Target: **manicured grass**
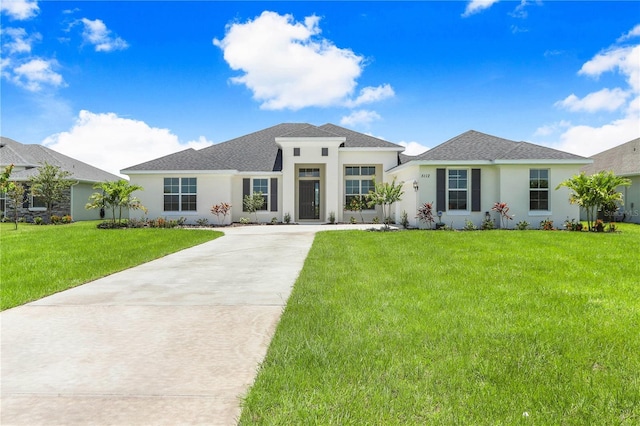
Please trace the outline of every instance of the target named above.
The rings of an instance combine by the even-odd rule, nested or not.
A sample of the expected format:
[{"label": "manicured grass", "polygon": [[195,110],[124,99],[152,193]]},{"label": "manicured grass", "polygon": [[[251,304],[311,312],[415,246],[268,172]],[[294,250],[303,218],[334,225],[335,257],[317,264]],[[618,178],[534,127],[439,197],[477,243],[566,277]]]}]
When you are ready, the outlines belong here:
[{"label": "manicured grass", "polygon": [[468,232],[418,231],[389,233],[351,232],[328,232],[318,234],[285,310],[260,372],[244,403],[240,424],[404,425],[409,424],[511,425],[515,424],[560,425],[640,424],[640,226],[620,225],[622,233],[606,234],[536,231],[486,231]]},{"label": "manicured grass", "polygon": [[13,224],[5,223],[0,224],[0,243],[2,252],[0,258],[0,297],[2,310],[26,303],[113,273],[216,238],[223,235],[219,232],[196,230],[174,229],[124,229],[104,230],[95,228],[98,222],[79,222],[68,225],[58,225],[38,226],[30,224],[20,224],[16,232]]}]

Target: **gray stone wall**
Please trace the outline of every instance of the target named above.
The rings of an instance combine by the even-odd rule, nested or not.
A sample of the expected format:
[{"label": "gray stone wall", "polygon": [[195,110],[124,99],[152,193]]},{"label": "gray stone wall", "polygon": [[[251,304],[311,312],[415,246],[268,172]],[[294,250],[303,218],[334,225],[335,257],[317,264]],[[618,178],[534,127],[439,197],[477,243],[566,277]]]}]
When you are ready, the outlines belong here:
[{"label": "gray stone wall", "polygon": [[[19,204],[17,212],[19,221],[24,221],[29,223],[33,223],[36,217],[41,217],[47,224],[51,215],[61,216],[70,215],[71,213],[70,198],[70,188],[66,192],[66,196],[63,201],[54,203],[50,211],[37,209],[30,209],[29,204],[30,194],[29,189],[26,189],[23,199],[23,203]],[[10,199],[6,199],[6,210],[3,214],[12,222],[14,218],[14,207],[13,203]]]}]

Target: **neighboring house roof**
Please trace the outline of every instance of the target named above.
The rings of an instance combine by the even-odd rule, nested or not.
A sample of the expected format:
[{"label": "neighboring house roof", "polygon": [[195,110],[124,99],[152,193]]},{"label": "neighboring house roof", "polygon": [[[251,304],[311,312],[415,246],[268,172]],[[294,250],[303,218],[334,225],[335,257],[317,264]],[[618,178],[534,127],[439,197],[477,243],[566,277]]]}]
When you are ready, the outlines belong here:
[{"label": "neighboring house roof", "polygon": [[11,179],[20,180],[26,180],[32,176],[37,175],[38,171],[37,167],[41,166],[45,163],[56,166],[65,171],[72,173],[72,178],[80,181],[95,182],[118,180],[122,178],[95,167],[57,152],[44,146],[35,144],[24,144],[8,138],[0,137],[0,166],[4,167],[13,163],[15,167],[26,168],[23,170],[14,170],[11,175]]},{"label": "neighboring house roof", "polygon": [[640,138],[638,138],[597,154],[592,157],[594,162],[582,168],[585,173],[590,175],[602,171],[612,171],[617,175],[621,176],[640,175]]},{"label": "neighboring house roof", "polygon": [[344,148],[390,148],[402,151],[403,147],[383,140],[356,132],[331,124],[316,126],[306,123],[284,123],[199,150],[186,150],[123,169],[123,173],[134,171],[215,170],[230,170],[242,172],[265,172],[282,171],[282,156],[280,148],[276,142],[276,138],[295,137],[305,138],[322,137],[345,137]]},{"label": "neighboring house roof", "polygon": [[443,143],[417,156],[406,158],[403,163],[416,160],[421,161],[487,161],[494,162],[502,160],[583,160],[588,163],[590,161],[584,157],[526,142],[518,142],[493,136],[472,130],[470,130]]}]

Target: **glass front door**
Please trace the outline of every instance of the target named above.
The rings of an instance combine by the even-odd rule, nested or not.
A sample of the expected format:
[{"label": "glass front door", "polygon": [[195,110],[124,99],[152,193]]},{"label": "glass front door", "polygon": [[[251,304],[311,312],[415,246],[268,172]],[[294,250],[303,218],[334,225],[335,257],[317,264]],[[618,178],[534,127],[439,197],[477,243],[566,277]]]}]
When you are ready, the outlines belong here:
[{"label": "glass front door", "polygon": [[320,218],[320,180],[299,180],[299,220],[312,220]]}]

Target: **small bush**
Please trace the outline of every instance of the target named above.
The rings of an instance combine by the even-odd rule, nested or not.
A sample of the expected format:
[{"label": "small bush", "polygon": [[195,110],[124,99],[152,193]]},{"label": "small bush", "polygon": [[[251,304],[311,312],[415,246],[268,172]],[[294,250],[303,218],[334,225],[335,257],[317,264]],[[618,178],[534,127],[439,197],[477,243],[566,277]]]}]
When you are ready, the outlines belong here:
[{"label": "small bush", "polygon": [[35,217],[34,220],[34,224],[37,225],[41,225],[43,224],[43,220],[42,217]]},{"label": "small bush", "polygon": [[405,229],[409,227],[409,223],[408,216],[407,212],[403,210],[401,214],[401,224]]},{"label": "small bush", "polygon": [[288,213],[287,212],[284,216],[284,223],[289,224],[290,224],[291,220],[291,215]]},{"label": "small bush", "polygon": [[477,230],[477,228],[471,220],[466,220],[465,223],[465,225],[463,229],[467,231],[472,231]]},{"label": "small bush", "polygon": [[594,224],[593,228],[595,231],[596,232],[604,232],[604,228],[605,228],[604,222],[600,219],[598,219]]},{"label": "small bush", "polygon": [[53,224],[55,225],[60,223],[61,221],[61,217],[56,215],[52,215],[50,219],[51,224]]},{"label": "small bush", "polygon": [[352,224],[356,224],[357,222],[356,218],[352,216],[350,218],[350,223]]},{"label": "small bush", "polygon": [[582,231],[583,227],[582,223],[573,219],[569,220],[568,218],[564,223],[565,228],[570,231]]},{"label": "small bush", "polygon": [[128,220],[125,223],[127,228],[142,228],[147,226],[147,222],[144,220],[133,218]]},{"label": "small bush", "polygon": [[239,220],[239,223],[242,224],[248,224],[250,223],[250,219],[245,217],[241,217]]},{"label": "small bush", "polygon": [[61,218],[61,223],[66,224],[68,224],[72,222],[72,217],[70,215],[66,215]]},{"label": "small bush", "polygon": [[275,225],[279,222],[278,221],[276,217],[272,217],[271,221],[270,222],[271,225]]},{"label": "small bush", "polygon": [[208,219],[206,218],[200,218],[196,220],[196,224],[203,227],[208,225]]},{"label": "small bush", "polygon": [[334,224],[336,220],[335,213],[333,211],[329,213],[329,222],[330,224]]},{"label": "small bush", "polygon": [[548,218],[540,222],[540,229],[545,230],[555,230],[553,223],[553,221]]},{"label": "small bush", "polygon": [[493,220],[489,218],[485,218],[482,223],[481,225],[481,229],[484,230],[491,230],[495,229],[495,224]]},{"label": "small bush", "polygon": [[373,219],[373,223],[375,224],[379,224],[380,222],[380,220],[378,216],[375,216]]},{"label": "small bush", "polygon": [[530,225],[528,222],[523,220],[517,223],[516,228],[518,230],[525,230],[529,229]]}]

